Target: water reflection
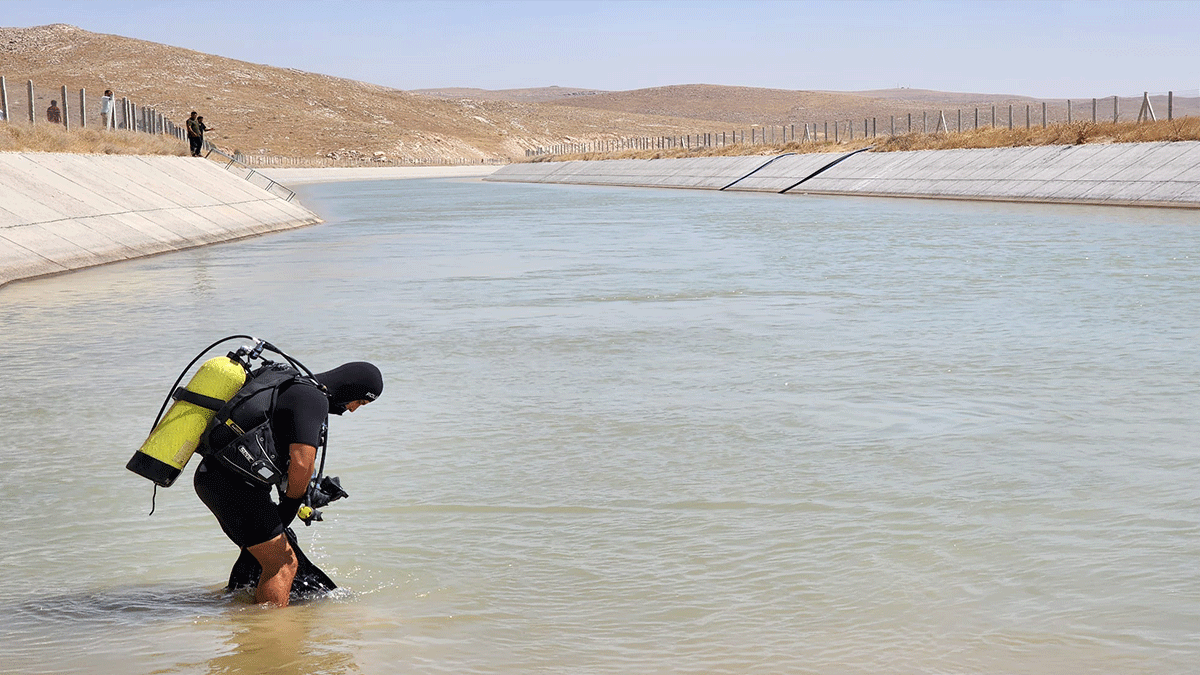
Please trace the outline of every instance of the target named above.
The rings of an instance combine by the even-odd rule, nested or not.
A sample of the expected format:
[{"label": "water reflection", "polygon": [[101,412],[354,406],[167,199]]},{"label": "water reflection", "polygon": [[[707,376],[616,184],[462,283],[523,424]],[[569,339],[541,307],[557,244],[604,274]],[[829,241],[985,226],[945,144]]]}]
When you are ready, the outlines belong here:
[{"label": "water reflection", "polygon": [[157,622],[172,622],[191,617],[217,614],[224,604],[224,592],[191,587],[183,588],[175,586],[154,586],[110,589],[79,594],[54,595],[26,600],[11,606],[0,605],[0,613],[17,621],[24,619],[34,623],[90,624],[94,625],[119,626],[129,623],[143,624]]},{"label": "water reflection", "polygon": [[360,672],[346,643],[358,644],[353,626],[338,625],[335,633],[326,622],[329,618],[318,600],[283,610],[273,610],[258,606],[240,606],[227,614],[221,628],[226,635],[223,640],[226,652],[208,662],[207,672],[211,675],[231,675],[237,673],[260,673],[276,675],[303,675],[355,673]]},{"label": "water reflection", "polygon": [[[150,587],[128,587],[76,594],[61,594],[0,604],[0,614],[6,617],[5,634],[10,638],[0,649],[0,663],[19,669],[82,672],[130,672],[119,664],[155,665],[155,672],[190,672],[215,674],[258,673],[293,675],[360,673],[350,646],[362,642],[352,621],[339,620],[337,609],[353,597],[348,591],[300,602],[283,611],[254,605],[250,593],[163,585]],[[15,660],[18,655],[29,663]]]}]

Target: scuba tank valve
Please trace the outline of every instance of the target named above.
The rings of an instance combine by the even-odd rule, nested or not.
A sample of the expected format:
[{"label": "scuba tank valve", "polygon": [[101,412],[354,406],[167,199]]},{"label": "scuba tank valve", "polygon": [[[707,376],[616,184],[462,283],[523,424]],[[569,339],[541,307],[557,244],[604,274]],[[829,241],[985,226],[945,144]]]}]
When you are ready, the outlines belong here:
[{"label": "scuba tank valve", "polygon": [[[266,366],[275,364],[263,356],[264,350],[277,354],[293,367],[306,375],[325,393],[325,387],[317,382],[311,370],[269,342],[249,335],[239,334],[223,338],[206,347],[183,369],[163,403],[155,420],[150,435],[126,465],[128,469],[154,482],[156,495],[157,486],[168,487],[175,482],[195,451],[209,423],[220,409],[245,385],[256,359]],[[224,342],[243,338],[252,341],[253,347],[242,346],[224,356],[210,359],[203,364],[185,387],[178,387],[186,373],[208,352]],[[324,439],[323,435],[321,466],[324,470]]]}]

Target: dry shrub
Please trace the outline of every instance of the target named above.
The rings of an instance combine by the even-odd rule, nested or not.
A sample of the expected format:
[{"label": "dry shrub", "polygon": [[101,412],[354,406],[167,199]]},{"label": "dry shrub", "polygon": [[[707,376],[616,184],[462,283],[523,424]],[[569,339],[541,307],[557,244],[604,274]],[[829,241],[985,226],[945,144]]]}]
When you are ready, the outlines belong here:
[{"label": "dry shrub", "polygon": [[86,154],[127,154],[184,156],[189,154],[186,144],[170,136],[153,135],[116,130],[104,130],[96,127],[68,130],[61,126],[47,123],[34,125],[18,122],[0,123],[0,151],[19,152],[52,152]]}]

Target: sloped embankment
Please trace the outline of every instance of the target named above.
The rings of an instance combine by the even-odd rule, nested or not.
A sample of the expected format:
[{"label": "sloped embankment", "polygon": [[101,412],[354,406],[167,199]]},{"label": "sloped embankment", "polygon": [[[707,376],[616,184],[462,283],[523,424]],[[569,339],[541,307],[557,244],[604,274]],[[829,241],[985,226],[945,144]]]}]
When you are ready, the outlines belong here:
[{"label": "sloped embankment", "polygon": [[846,155],[802,154],[768,157],[713,157],[647,160],[580,161],[513,164],[500,169],[484,180],[497,181],[585,184],[846,195],[1200,208],[1200,142],[1174,142],[889,152],[860,152]]},{"label": "sloped embankment", "polygon": [[320,218],[294,201],[287,201],[228,172],[213,162],[189,157],[57,154],[53,153],[0,153],[0,285],[13,281],[320,223]]}]

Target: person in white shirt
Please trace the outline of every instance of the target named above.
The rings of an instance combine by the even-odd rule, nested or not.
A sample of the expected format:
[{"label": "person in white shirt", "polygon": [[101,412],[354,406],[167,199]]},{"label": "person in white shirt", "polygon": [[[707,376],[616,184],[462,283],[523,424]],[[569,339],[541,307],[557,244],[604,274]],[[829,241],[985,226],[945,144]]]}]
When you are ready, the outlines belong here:
[{"label": "person in white shirt", "polygon": [[112,114],[114,106],[113,91],[105,89],[104,95],[100,100],[101,104],[100,113],[103,128],[108,129],[112,129],[115,121]]}]

